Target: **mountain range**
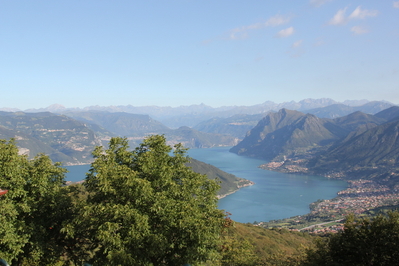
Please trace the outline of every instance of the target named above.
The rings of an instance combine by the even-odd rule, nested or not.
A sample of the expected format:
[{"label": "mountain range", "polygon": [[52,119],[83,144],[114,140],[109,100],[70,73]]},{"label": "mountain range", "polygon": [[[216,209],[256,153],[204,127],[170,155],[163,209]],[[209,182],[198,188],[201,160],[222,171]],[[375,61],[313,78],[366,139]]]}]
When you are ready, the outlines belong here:
[{"label": "mountain range", "polygon": [[311,152],[329,144],[339,139],[343,134],[343,130],[339,128],[329,120],[316,117],[315,115],[302,113],[297,111],[282,109],[278,112],[269,114],[260,121],[246,136],[239,144],[233,147],[230,151],[242,155],[270,160],[284,156],[291,156],[295,154]]},{"label": "mountain range", "polygon": [[[243,155],[265,159],[275,163],[273,167],[283,171],[292,171],[322,174],[332,167],[336,171],[328,170],[330,176],[346,175],[355,169],[388,169],[388,166],[396,165],[396,126],[399,108],[387,102],[349,101],[339,103],[330,99],[307,99],[302,101],[277,104],[270,102],[252,106],[232,106],[213,108],[203,104],[199,105],[175,107],[158,107],[154,106],[140,107],[126,106],[108,107],[66,108],[57,104],[44,109],[7,112],[0,110],[0,139],[15,138],[21,152],[31,157],[41,152],[49,155],[55,161],[61,161],[65,164],[82,164],[91,162],[91,151],[98,145],[106,145],[110,138],[116,136],[127,137],[132,147],[140,143],[144,137],[153,134],[165,134],[169,145],[181,143],[188,148],[204,148],[218,146],[233,146],[230,151]],[[339,162],[339,158],[346,158],[344,163]]]},{"label": "mountain range", "polygon": [[[312,172],[317,173],[326,172],[330,172],[330,175],[342,175],[342,173],[350,173],[351,177],[374,176],[383,175],[390,172],[390,176],[395,176],[399,167],[399,107],[395,106],[375,115],[380,119],[385,119],[387,122],[372,127],[368,129],[362,129],[349,135],[344,139],[334,145],[324,153],[311,160],[308,164]],[[398,114],[397,118],[392,118],[393,114]]]},{"label": "mountain range", "polygon": [[318,109],[338,104],[338,108],[344,109],[339,111],[334,107],[331,114],[327,113],[325,117],[335,118],[339,114],[340,117],[356,111],[361,111],[367,113],[374,114],[382,110],[394,105],[394,104],[384,101],[352,100],[347,100],[343,102],[338,102],[328,98],[322,98],[320,99],[305,99],[298,102],[294,101],[279,103],[268,101],[258,104],[250,106],[224,106],[215,108],[204,104],[174,107],[164,106],[134,106],[130,105],[120,106],[90,106],[82,108],[67,108],[59,104],[55,104],[45,108],[35,109],[20,110],[13,108],[0,108],[0,111],[17,112],[15,111],[34,112],[49,112],[61,114],[84,111],[97,111],[114,113],[119,112],[148,115],[152,118],[160,122],[170,128],[178,128],[182,126],[194,127],[201,122],[217,117],[222,118],[228,118],[235,115],[240,114],[250,115],[255,114],[266,114],[271,111],[275,112],[283,108],[311,113],[316,112],[325,112],[329,110],[321,111]]},{"label": "mountain range", "polygon": [[399,106],[393,106],[374,115],[364,113],[357,111],[348,115],[334,119],[322,118],[292,110],[282,109],[278,112],[269,114],[260,121],[246,136],[242,141],[230,150],[235,153],[264,159],[270,161],[261,167],[278,171],[324,175],[329,177],[352,178],[374,178],[388,180],[398,180],[399,160]]},{"label": "mountain range", "polygon": [[237,144],[238,139],[228,135],[208,133],[185,127],[170,129],[147,115],[141,115],[125,113],[113,113],[97,111],[80,111],[80,112],[61,115],[48,112],[31,113],[19,112],[0,112],[0,139],[7,139],[14,138],[21,152],[31,158],[40,153],[45,153],[54,161],[60,161],[67,165],[91,163],[92,159],[91,153],[95,146],[101,145],[106,146],[111,137],[119,136],[128,138],[130,145],[135,148],[146,136],[154,134],[164,134],[167,138],[168,144],[172,146],[181,142],[186,148],[205,148],[217,146],[231,146]]}]

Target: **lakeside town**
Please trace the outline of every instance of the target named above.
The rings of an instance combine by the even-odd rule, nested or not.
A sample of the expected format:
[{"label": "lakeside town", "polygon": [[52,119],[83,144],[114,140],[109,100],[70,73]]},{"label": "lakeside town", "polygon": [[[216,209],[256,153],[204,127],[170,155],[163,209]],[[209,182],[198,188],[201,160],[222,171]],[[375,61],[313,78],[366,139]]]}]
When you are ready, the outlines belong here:
[{"label": "lakeside town", "polygon": [[318,200],[310,205],[310,213],[300,216],[296,216],[285,219],[262,222],[256,225],[267,228],[286,228],[293,231],[309,232],[315,234],[335,233],[343,229],[343,224],[346,216],[353,214],[359,217],[367,216],[373,213],[374,214],[387,209],[396,209],[399,205],[399,191],[397,186],[391,188],[386,185],[379,184],[372,180],[366,180],[361,179],[357,180],[348,180],[348,188],[339,192],[337,197],[330,200]]}]

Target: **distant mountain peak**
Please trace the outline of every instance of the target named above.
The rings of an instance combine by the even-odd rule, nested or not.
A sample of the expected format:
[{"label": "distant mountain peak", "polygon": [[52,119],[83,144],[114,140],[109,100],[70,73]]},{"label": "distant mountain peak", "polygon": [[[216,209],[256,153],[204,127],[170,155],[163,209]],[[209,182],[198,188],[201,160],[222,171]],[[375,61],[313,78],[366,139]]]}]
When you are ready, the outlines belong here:
[{"label": "distant mountain peak", "polygon": [[61,110],[66,109],[66,107],[60,104],[53,104],[49,106],[46,108],[46,109],[50,111],[53,110]]},{"label": "distant mountain peak", "polygon": [[354,107],[352,106],[360,106],[365,104],[369,102],[369,100],[363,99],[361,100],[346,100],[343,102],[341,102],[345,105]]},{"label": "distant mountain peak", "polygon": [[11,108],[3,107],[5,108],[0,108],[0,111],[9,112],[13,112],[22,111],[20,109],[16,108]]}]

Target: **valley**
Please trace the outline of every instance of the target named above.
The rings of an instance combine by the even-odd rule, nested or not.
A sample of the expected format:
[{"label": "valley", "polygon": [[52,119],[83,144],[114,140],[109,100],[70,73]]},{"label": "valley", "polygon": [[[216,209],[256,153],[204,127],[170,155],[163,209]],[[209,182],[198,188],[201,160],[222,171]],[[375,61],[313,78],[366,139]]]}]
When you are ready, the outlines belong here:
[{"label": "valley", "polygon": [[[15,138],[21,154],[26,154],[30,159],[39,153],[45,153],[54,161],[60,161],[65,165],[89,164],[92,160],[91,151],[98,145],[106,146],[111,137],[124,136],[129,141],[130,147],[134,147],[148,135],[161,134],[166,136],[167,144],[171,146],[180,142],[187,148],[232,147],[230,151],[239,155],[262,159],[265,163],[259,164],[260,168],[284,173],[314,175],[348,181],[349,188],[340,192],[335,199],[318,201],[311,205],[311,213],[298,217],[292,218],[293,222],[261,223],[266,227],[280,226],[298,229],[317,223],[332,221],[343,217],[351,212],[364,213],[371,209],[399,204],[397,194],[399,174],[398,167],[399,145],[397,140],[399,114],[398,107],[386,102],[370,102],[352,101],[350,106],[328,99],[307,99],[302,101],[277,104],[270,102],[252,106],[214,108],[204,105],[190,106],[174,108],[160,107],[139,107],[127,106],[109,107],[67,108],[55,105],[45,109],[8,112],[0,111],[0,139]],[[223,197],[253,183],[249,180],[230,175],[208,164],[194,160],[191,166],[197,172],[208,175],[210,179],[219,178],[222,182],[222,188],[218,196]]]},{"label": "valley", "polygon": [[[244,140],[230,150],[239,154],[271,160],[261,165],[261,169],[293,174],[310,174],[322,176],[329,178],[346,180],[349,184],[349,188],[339,192],[337,197],[331,200],[321,200],[311,204],[311,213],[301,216],[297,216],[282,220],[258,224],[265,227],[285,227],[296,230],[302,230],[306,228],[315,232],[335,232],[338,226],[334,221],[342,219],[351,213],[358,215],[364,215],[374,209],[396,208],[399,204],[398,182],[399,180],[398,141],[399,109],[396,105],[372,115],[363,113],[358,111],[343,117],[332,119],[316,118],[311,115],[283,109],[276,113],[271,113],[261,120],[255,128],[249,132]],[[322,224],[322,229],[311,225]]]}]

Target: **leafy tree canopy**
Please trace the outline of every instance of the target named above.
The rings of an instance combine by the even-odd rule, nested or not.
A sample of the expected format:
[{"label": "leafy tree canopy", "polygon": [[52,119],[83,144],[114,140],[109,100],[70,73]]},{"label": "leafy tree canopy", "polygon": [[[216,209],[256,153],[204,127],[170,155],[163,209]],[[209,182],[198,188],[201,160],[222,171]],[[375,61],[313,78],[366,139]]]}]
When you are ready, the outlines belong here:
[{"label": "leafy tree canopy", "polygon": [[28,160],[26,156],[18,154],[18,150],[13,139],[9,141],[0,140],[0,188],[9,191],[0,198],[0,258],[7,260],[13,265],[20,265],[29,261],[31,266],[38,261],[49,264],[58,258],[62,252],[62,245],[57,245],[60,238],[60,230],[65,219],[68,202],[64,196],[62,187],[66,170],[60,167],[59,163],[53,164],[49,157],[44,155],[39,155],[32,160]]},{"label": "leafy tree canopy", "polygon": [[172,149],[167,145],[164,136],[154,135],[145,139],[142,144],[133,151],[129,151],[128,140],[123,138],[111,138],[108,149],[97,147],[93,153],[95,159],[84,184],[90,194],[80,216],[75,222],[75,226],[67,229],[70,235],[80,235],[85,239],[90,239],[90,244],[97,246],[90,262],[111,265],[182,265],[186,263],[193,263],[207,260],[217,251],[224,218],[223,212],[217,209],[217,202],[216,193],[219,188],[217,182],[193,171],[185,165],[189,160],[185,154],[186,150],[180,145],[176,145],[171,156]]},{"label": "leafy tree canopy", "polygon": [[385,215],[381,214],[371,220],[367,218],[359,219],[353,216],[349,216],[344,226],[344,230],[339,233],[332,235],[323,242],[319,242],[317,249],[309,251],[307,261],[302,265],[360,265],[399,265],[399,211],[394,211]]}]

